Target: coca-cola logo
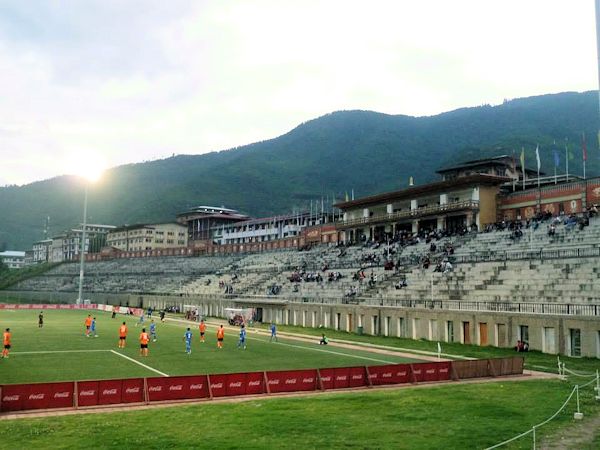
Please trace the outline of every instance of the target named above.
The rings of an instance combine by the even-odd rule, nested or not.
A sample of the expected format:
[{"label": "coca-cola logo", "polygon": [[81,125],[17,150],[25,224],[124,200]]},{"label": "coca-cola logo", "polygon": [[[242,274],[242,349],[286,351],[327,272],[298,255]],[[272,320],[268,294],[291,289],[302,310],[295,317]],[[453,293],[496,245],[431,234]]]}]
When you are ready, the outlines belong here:
[{"label": "coca-cola logo", "polygon": [[435,373],[435,369],[429,369],[425,371],[427,372],[425,373],[429,374],[433,374]]},{"label": "coca-cola logo", "polygon": [[181,385],[171,385],[169,388],[170,391],[181,391],[183,388],[183,386]]},{"label": "coca-cola logo", "polygon": [[79,395],[82,396],[94,396],[95,394],[95,390],[87,390],[85,391],[80,391]]},{"label": "coca-cola logo", "polygon": [[281,380],[277,379],[275,380],[269,380],[269,384],[272,385],[278,385],[280,381]]},{"label": "coca-cola logo", "polygon": [[327,382],[331,381],[331,376],[328,376],[320,378],[323,380],[321,381]]},{"label": "coca-cola logo", "polygon": [[422,371],[420,369],[418,370],[414,370],[414,374],[416,375],[420,375]]},{"label": "coca-cola logo", "polygon": [[46,394],[32,394],[27,398],[30,400],[40,400],[44,399],[45,395]]},{"label": "coca-cola logo", "polygon": [[304,383],[310,383],[314,382],[314,378],[305,378],[301,381]]},{"label": "coca-cola logo", "polygon": [[337,376],[336,379],[338,381],[343,381],[347,380],[347,376],[345,375],[339,375],[341,376]]},{"label": "coca-cola logo", "polygon": [[54,394],[54,398],[68,398],[70,395],[70,393],[68,392],[58,392]]},{"label": "coca-cola logo", "polygon": [[390,372],[385,372],[387,373],[383,373],[382,376],[384,378],[390,378],[392,377],[392,373]]},{"label": "coca-cola logo", "polygon": [[223,388],[223,383],[214,383],[216,384],[211,384],[211,388],[214,389],[219,389]]},{"label": "coca-cola logo", "polygon": [[259,386],[261,382],[259,381],[251,381],[247,384],[250,386]]},{"label": "coca-cola logo", "polygon": [[203,388],[203,384],[191,384],[190,386],[190,390],[201,390]]},{"label": "coca-cola logo", "polygon": [[139,387],[133,387],[131,388],[127,388],[125,392],[128,394],[137,393],[141,392]]},{"label": "coca-cola logo", "polygon": [[352,377],[352,380],[359,380],[363,378],[363,375],[361,374],[357,375],[353,375]]},{"label": "coca-cola logo", "polygon": [[241,387],[242,383],[240,382],[231,382],[229,385],[230,388],[236,388]]},{"label": "coca-cola logo", "polygon": [[4,396],[2,400],[4,402],[14,401],[18,401],[20,399],[20,395],[14,395],[10,396]]},{"label": "coca-cola logo", "polygon": [[152,386],[148,388],[149,392],[161,392],[162,390],[162,386]]},{"label": "coca-cola logo", "polygon": [[447,373],[448,371],[448,369],[447,368],[443,368],[438,371],[441,373]]},{"label": "coca-cola logo", "polygon": [[402,371],[404,372],[398,372],[398,375],[401,376],[405,376],[407,375],[407,371]]},{"label": "coca-cola logo", "polygon": [[289,385],[295,384],[297,383],[297,379],[295,378],[291,378],[293,379],[286,379],[285,384],[291,384]]},{"label": "coca-cola logo", "polygon": [[117,393],[117,389],[105,389],[102,394],[105,395],[116,395]]}]

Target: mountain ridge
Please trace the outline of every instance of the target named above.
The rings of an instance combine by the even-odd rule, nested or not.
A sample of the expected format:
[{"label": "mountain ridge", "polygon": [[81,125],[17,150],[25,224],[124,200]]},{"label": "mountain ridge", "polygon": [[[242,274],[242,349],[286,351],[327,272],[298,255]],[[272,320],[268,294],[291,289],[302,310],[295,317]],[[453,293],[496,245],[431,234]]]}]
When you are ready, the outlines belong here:
[{"label": "mountain ridge", "polygon": [[[597,118],[597,90],[581,93],[570,92],[515,99],[496,106],[486,105],[459,109],[432,116],[393,115],[365,110],[336,111],[304,122],[278,137],[246,145],[199,155],[181,155],[140,163],[125,164],[108,170],[99,184],[90,188],[88,222],[116,224],[168,221],[187,208],[201,204],[223,205],[257,217],[288,212],[292,209],[309,209],[310,201],[333,196],[340,199],[354,188],[356,197],[405,188],[411,175],[419,185],[437,179],[436,170],[456,162],[508,153],[526,148],[528,165],[535,166],[534,148],[539,142],[543,170],[553,171],[552,141],[557,140],[564,165],[564,138],[567,137],[576,155],[569,163],[571,173],[581,173],[580,142],[581,131],[595,137]],[[0,249],[25,249],[44,236],[43,229],[46,217],[50,216],[51,235],[82,222],[83,184],[77,177],[65,175],[24,185],[0,188],[0,210],[9,212],[0,216]],[[587,175],[600,173],[600,159],[588,156]],[[597,142],[588,138],[588,154],[598,155]]]}]

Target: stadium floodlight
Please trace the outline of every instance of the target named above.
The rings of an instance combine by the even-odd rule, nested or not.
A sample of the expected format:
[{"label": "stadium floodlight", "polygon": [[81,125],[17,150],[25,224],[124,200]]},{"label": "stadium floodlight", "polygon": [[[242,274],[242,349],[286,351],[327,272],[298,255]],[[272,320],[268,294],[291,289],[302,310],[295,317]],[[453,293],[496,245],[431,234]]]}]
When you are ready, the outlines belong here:
[{"label": "stadium floodlight", "polygon": [[79,279],[78,296],[76,300],[76,304],[82,304],[83,302],[82,296],[84,275],[85,247],[87,220],[87,213],[88,193],[89,185],[94,182],[99,180],[103,170],[102,170],[100,166],[96,166],[95,168],[87,167],[82,171],[82,176],[85,180],[84,195],[83,222],[82,226],[80,252],[80,270]]}]

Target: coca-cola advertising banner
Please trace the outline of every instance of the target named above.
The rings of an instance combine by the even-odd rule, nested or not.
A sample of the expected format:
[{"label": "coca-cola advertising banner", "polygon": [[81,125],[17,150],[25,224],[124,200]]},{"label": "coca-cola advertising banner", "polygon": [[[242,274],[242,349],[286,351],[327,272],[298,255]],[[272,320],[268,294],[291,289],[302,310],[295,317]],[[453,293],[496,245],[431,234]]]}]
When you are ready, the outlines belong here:
[{"label": "coca-cola advertising banner", "polygon": [[317,369],[307,369],[305,370],[283,371],[274,371],[266,372],[269,393],[301,391],[307,391],[316,390],[318,387]]},{"label": "coca-cola advertising banner", "polygon": [[97,309],[97,305],[95,304],[78,305],[74,304],[0,304],[0,309],[64,309],[86,309],[84,310],[93,309]]},{"label": "coca-cola advertising banner", "polygon": [[74,382],[62,382],[58,383],[29,384],[11,385],[2,386],[1,411],[13,411],[39,409],[60,408],[64,408],[73,407],[73,402]]},{"label": "coca-cola advertising banner", "polygon": [[[352,388],[370,385],[384,385],[451,380],[452,362],[445,361],[410,364],[396,364],[380,366],[293,370],[191,376],[140,378],[120,380],[108,380],[10,385],[1,385],[0,408],[1,412],[37,409],[66,408],[77,406],[82,407],[99,405],[164,401],[259,394]],[[518,364],[513,364],[510,358],[493,360],[495,364],[510,365],[512,371],[522,370],[522,361]],[[491,364],[491,360],[484,360],[480,363]]]},{"label": "coca-cola advertising banner", "polygon": [[200,376],[162,377],[147,378],[148,400],[153,401],[179,400],[186,399],[205,398],[209,396],[208,387],[208,380],[206,375]]}]

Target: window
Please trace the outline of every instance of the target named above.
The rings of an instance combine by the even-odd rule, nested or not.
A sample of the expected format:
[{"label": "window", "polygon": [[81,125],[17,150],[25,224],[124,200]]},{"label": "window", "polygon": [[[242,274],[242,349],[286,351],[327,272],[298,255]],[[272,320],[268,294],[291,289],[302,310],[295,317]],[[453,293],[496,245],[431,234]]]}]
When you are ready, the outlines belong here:
[{"label": "window", "polygon": [[570,329],[570,356],[581,356],[581,329]]},{"label": "window", "polygon": [[405,322],[404,318],[398,318],[397,321],[397,337],[405,337]]},{"label": "window", "polygon": [[520,340],[525,342],[529,342],[529,337],[528,326],[524,325],[520,325],[519,328],[519,338]]},{"label": "window", "polygon": [[452,321],[447,321],[446,324],[446,341],[449,342],[454,342],[454,322]]}]

